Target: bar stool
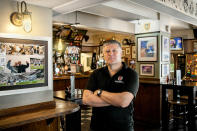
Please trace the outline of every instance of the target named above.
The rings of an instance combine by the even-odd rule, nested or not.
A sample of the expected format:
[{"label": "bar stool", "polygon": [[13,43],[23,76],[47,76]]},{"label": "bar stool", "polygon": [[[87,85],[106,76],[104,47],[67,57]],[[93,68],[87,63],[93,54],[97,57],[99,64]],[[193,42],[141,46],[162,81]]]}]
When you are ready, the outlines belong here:
[{"label": "bar stool", "polygon": [[[197,97],[195,97],[196,104],[195,105],[195,117],[197,120]],[[181,96],[180,99],[186,101],[188,101],[188,96]]]},{"label": "bar stool", "polygon": [[169,117],[168,115],[169,119],[169,122],[172,122],[173,126],[178,127],[179,129],[180,125],[184,125],[184,129],[187,126],[188,122],[187,116],[188,112],[188,111],[187,107],[188,103],[186,100],[181,100],[180,97],[180,92],[178,91],[177,90],[176,95],[173,100],[169,100],[168,103],[168,107]]}]

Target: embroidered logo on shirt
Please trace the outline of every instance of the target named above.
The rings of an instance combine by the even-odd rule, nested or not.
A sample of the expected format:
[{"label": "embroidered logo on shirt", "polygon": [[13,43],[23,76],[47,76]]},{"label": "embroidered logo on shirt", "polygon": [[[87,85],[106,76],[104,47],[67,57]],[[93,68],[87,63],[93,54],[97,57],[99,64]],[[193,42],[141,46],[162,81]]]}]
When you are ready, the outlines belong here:
[{"label": "embroidered logo on shirt", "polygon": [[123,80],[123,76],[119,76],[118,79],[118,81],[122,81]]},{"label": "embroidered logo on shirt", "polygon": [[123,80],[123,76],[118,76],[118,80],[115,80],[116,83],[123,83],[125,82],[121,80]]}]

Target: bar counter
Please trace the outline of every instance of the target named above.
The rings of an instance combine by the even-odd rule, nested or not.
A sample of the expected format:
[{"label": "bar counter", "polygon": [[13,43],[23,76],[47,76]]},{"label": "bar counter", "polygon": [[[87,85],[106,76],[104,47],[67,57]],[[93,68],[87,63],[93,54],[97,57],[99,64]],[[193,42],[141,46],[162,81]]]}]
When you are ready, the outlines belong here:
[{"label": "bar counter", "polygon": [[139,81],[139,89],[135,100],[134,101],[134,118],[135,122],[149,126],[155,126],[160,127],[161,119],[161,94],[160,81],[159,79],[151,78],[140,78]]},{"label": "bar counter", "polygon": [[[54,75],[53,80],[67,80],[68,79],[69,80],[71,75],[64,75],[60,76],[55,76]],[[80,75],[74,75],[76,79],[85,78],[89,78],[90,75],[78,74]]]},{"label": "bar counter", "polygon": [[[156,125],[160,126],[161,118],[161,97],[160,80],[158,79],[149,78],[143,79],[145,78],[141,78],[139,79],[140,83],[139,86],[139,90],[137,94],[137,96],[134,102],[134,109],[135,107],[134,115],[134,119],[140,122],[149,124]],[[59,77],[54,77],[54,82],[53,80],[54,87],[54,91],[66,90],[66,87],[70,86],[70,76],[57,76]],[[88,81],[89,75],[76,75],[75,78],[75,88],[80,89],[85,89],[86,85]]]},{"label": "bar counter", "polygon": [[197,82],[182,82],[181,85],[172,84],[172,83],[169,84],[165,83],[161,83],[162,91],[162,126],[164,129],[168,127],[169,123],[169,119],[168,117],[169,115],[167,110],[168,108],[168,99],[169,101],[168,95],[169,97],[167,90],[172,90],[173,92],[173,99],[178,99],[176,98],[177,94],[177,90],[184,93],[183,95],[188,97],[187,101],[188,105],[187,104],[188,110],[188,126],[189,130],[196,129],[197,129],[197,125],[195,125],[195,118],[196,112],[195,114],[196,98],[197,86]]},{"label": "bar counter", "polygon": [[[52,126],[46,126],[49,125],[54,119],[58,120],[57,118],[60,116],[62,116],[76,112],[81,109],[80,108],[79,105],[76,104],[72,102],[67,101],[67,102],[55,99],[55,104],[57,105],[53,108],[46,109],[32,110],[31,110],[27,112],[23,112],[6,116],[1,117],[0,120],[0,130],[6,130],[4,131],[14,130],[16,131],[25,129],[26,130],[34,130],[41,128],[41,129],[47,129]],[[57,130],[58,125],[56,122],[55,127],[52,127],[54,128],[49,130]],[[45,127],[43,128],[43,123]],[[36,123],[37,124],[32,124],[32,123]],[[47,125],[45,124],[48,123]],[[43,120],[44,122],[42,122]]]},{"label": "bar counter", "polygon": [[[70,76],[72,75],[63,75],[61,76],[54,76],[53,79],[53,87],[54,91],[63,90],[64,90],[68,87],[70,86]],[[74,77],[75,75],[75,88],[80,89],[84,89],[86,86],[88,79],[90,75],[78,74],[80,75],[75,74]]]}]

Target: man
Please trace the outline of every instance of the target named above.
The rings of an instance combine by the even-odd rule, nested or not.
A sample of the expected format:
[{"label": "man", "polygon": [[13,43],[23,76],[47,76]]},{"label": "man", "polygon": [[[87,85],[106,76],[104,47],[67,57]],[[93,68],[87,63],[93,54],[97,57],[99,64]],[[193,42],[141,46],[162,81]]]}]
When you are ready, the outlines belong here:
[{"label": "man", "polygon": [[18,71],[18,73],[21,73],[26,72],[26,68],[30,67],[29,66],[29,62],[27,61],[26,60],[26,65],[22,64],[21,61],[18,61],[18,66],[16,66],[16,67]]},{"label": "man", "polygon": [[92,112],[91,123],[90,127],[91,131],[133,131],[133,108],[133,100],[136,96],[138,89],[139,85],[139,81],[137,73],[133,70],[127,67],[121,60],[122,51],[120,43],[114,40],[104,41],[103,48],[104,58],[107,65],[106,67],[95,70],[91,75],[86,89],[83,94],[83,104],[89,105],[93,107]]},{"label": "man", "polygon": [[7,68],[12,71],[10,72],[13,73],[21,73],[26,72],[26,68],[30,67],[29,66],[29,62],[27,61],[26,60],[26,65],[22,64],[21,61],[15,62],[14,66],[11,66],[11,60],[9,60],[7,64]]},{"label": "man", "polygon": [[10,73],[18,73],[17,68],[16,70],[16,66],[18,66],[18,64],[19,63],[15,62],[14,66],[11,66],[11,60],[8,60],[7,64],[7,68],[12,72]]}]

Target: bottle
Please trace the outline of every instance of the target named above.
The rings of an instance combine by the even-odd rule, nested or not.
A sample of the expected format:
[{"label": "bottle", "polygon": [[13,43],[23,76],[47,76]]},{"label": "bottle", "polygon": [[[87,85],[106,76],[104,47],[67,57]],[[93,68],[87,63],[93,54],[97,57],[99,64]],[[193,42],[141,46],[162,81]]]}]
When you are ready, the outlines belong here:
[{"label": "bottle", "polygon": [[167,74],[166,81],[167,85],[169,81],[169,76]]}]

